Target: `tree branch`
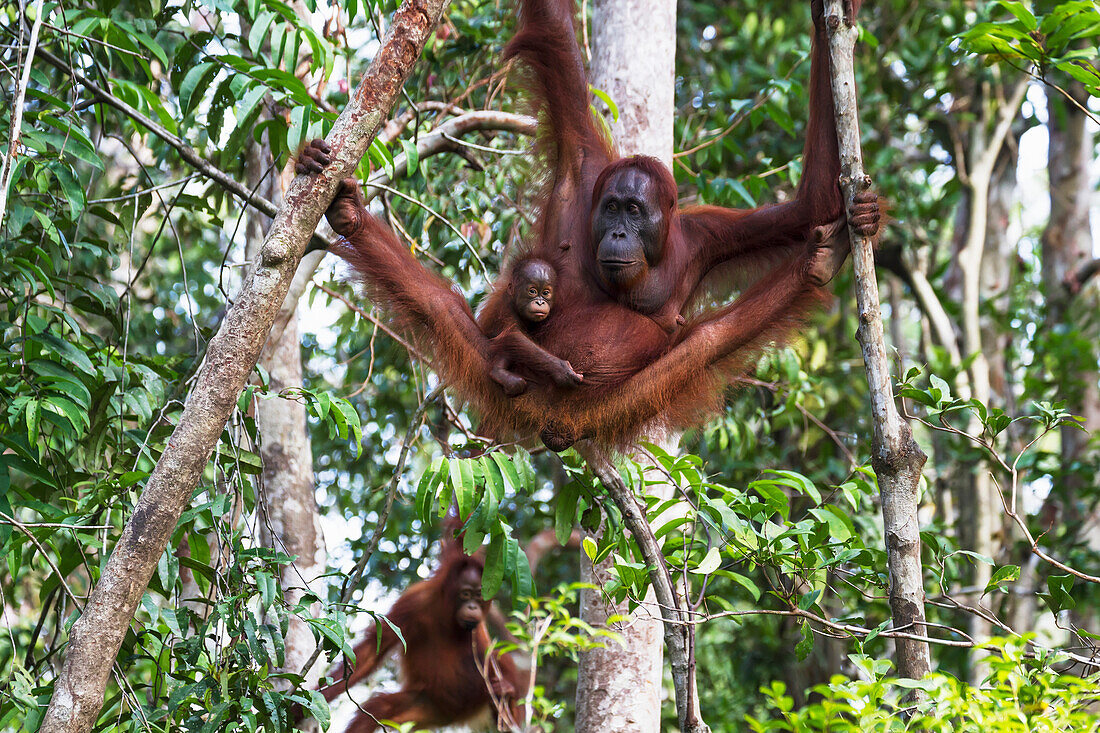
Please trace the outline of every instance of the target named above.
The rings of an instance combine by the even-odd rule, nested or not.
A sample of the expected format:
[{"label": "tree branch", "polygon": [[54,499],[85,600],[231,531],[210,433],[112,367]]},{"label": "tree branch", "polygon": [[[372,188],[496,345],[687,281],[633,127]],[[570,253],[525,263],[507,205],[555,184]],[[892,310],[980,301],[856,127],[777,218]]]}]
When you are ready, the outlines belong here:
[{"label": "tree branch", "polygon": [[[476,131],[504,131],[534,136],[537,121],[532,117],[497,111],[487,110],[467,113],[449,120],[427,134],[420,136],[417,145],[418,157],[422,159],[436,154],[453,150],[456,145],[450,138]],[[304,256],[289,290],[286,300],[272,328],[270,341],[276,341],[296,309],[298,301],[305,291],[329,244],[327,238],[319,249],[315,240],[310,251]],[[408,173],[408,160],[405,153],[394,156],[394,175],[390,176],[385,170],[379,169],[367,180],[368,186],[365,195],[368,203],[380,193],[379,184],[384,185]]]},{"label": "tree branch", "polygon": [[26,56],[23,60],[24,65],[23,72],[16,89],[11,115],[11,125],[8,137],[9,144],[0,166],[0,230],[5,216],[10,178],[14,172],[16,155],[20,145],[21,129],[25,94],[29,84],[33,61],[37,50],[43,53],[38,47],[38,39],[43,20],[43,0],[37,0],[34,9],[34,19],[28,42]]},{"label": "tree branch", "polygon": [[1071,295],[1076,295],[1088,282],[1093,277],[1100,271],[1100,259],[1093,259],[1083,263],[1066,276],[1066,286]]},{"label": "tree branch", "polygon": [[[895,629],[912,629],[916,635],[924,635],[924,591],[920,555],[919,523],[917,517],[917,487],[926,457],[913,438],[908,424],[901,419],[894,401],[884,336],[871,239],[858,234],[848,227],[853,249],[859,322],[857,335],[861,345],[869,383],[873,425],[872,462],[880,487],[890,582],[889,599]],[[848,202],[852,202],[856,193],[870,188],[871,180],[864,174],[860,144],[853,64],[853,51],[857,31],[852,20],[844,17],[842,0],[826,0],[825,7],[832,65],[832,85],[841,163],[841,185]],[[930,671],[930,654],[927,642],[898,638],[896,642],[898,673],[918,680]]]},{"label": "tree branch", "polygon": [[709,733],[710,729],[703,721],[695,708],[695,665],[691,653],[689,622],[691,611],[677,593],[662,550],[636,498],[607,457],[582,441],[575,446],[590,468],[607,490],[609,495],[622,514],[624,522],[636,541],[645,560],[656,599],[662,615],[665,644],[671,668],[680,728],[685,733]]}]

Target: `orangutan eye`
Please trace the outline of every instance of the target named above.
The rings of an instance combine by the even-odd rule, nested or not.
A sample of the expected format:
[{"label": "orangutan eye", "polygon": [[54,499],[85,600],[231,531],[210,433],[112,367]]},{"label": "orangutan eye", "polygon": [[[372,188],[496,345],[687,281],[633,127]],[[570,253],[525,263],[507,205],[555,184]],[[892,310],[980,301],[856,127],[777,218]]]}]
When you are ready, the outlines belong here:
[{"label": "orangutan eye", "polygon": [[630,204],[628,208],[628,212],[632,215],[636,215],[639,214],[640,210],[637,204]]}]

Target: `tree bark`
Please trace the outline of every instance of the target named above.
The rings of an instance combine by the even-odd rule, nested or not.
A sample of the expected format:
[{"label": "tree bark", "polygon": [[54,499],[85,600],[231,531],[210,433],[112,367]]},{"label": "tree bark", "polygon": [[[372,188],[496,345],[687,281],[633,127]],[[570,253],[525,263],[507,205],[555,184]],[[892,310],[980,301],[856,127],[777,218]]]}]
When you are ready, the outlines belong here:
[{"label": "tree bark", "polygon": [[40,730],[46,733],[90,731],[101,708],[109,674],[133,615],[181,514],[236,403],[237,398],[254,367],[306,245],[341,180],[352,172],[379,128],[443,10],[446,0],[406,0],[396,13],[392,26],[361,84],[335,124],[329,141],[333,151],[333,164],[320,175],[296,177],[264,243],[217,335],[210,341],[206,357],[180,419],[96,585],[80,618],[73,625],[65,658]]},{"label": "tree bark", "polygon": [[[1041,237],[1043,282],[1048,304],[1048,318],[1053,325],[1071,320],[1079,328],[1090,328],[1095,336],[1097,292],[1089,283],[1078,293],[1071,292],[1078,286],[1072,280],[1081,267],[1090,261],[1093,247],[1089,209],[1092,192],[1089,177],[1089,168],[1093,147],[1093,136],[1089,128],[1087,115],[1071,101],[1051,89],[1048,93],[1048,166],[1050,186],[1050,219]],[[1073,385],[1066,389],[1069,412],[1085,417],[1085,426],[1090,432],[1100,427],[1100,397],[1098,393],[1096,363],[1093,357],[1090,365],[1063,377]],[[1068,467],[1082,458],[1090,434],[1068,426],[1061,430],[1061,451],[1063,467]],[[1080,84],[1070,85],[1070,91],[1081,105],[1087,104],[1088,97]],[[1082,488],[1080,478],[1073,477],[1068,488],[1075,491]],[[1081,517],[1066,517],[1070,521],[1080,521]]]},{"label": "tree bark", "polygon": [[[260,539],[264,546],[297,559],[282,568],[280,582],[285,603],[293,607],[325,571],[325,547],[316,500],[311,442],[307,428],[307,416],[304,401],[276,397],[283,389],[302,387],[302,366],[297,314],[298,298],[288,292],[278,316],[289,313],[277,334],[272,330],[260,356],[259,364],[268,374],[271,397],[255,401],[255,414],[262,468],[260,476]],[[283,183],[292,174],[289,169],[278,175],[266,140],[250,146],[246,169],[247,185],[278,205],[282,200]],[[304,621],[292,614],[284,641],[284,662],[279,672],[299,673],[316,648],[313,633]],[[250,210],[246,227],[246,260],[254,261],[267,230],[269,218]],[[310,668],[303,686],[314,688],[323,670],[316,666]],[[276,687],[285,691],[292,687],[288,680],[275,680]]]},{"label": "tree bark", "polygon": [[[993,345],[985,343],[981,310],[991,290],[983,279],[983,262],[996,255],[986,250],[996,242],[988,242],[991,211],[995,169],[1027,88],[1027,79],[1022,79],[1001,89],[998,82],[981,82],[974,98],[980,101],[980,113],[969,131],[965,161],[958,161],[965,171],[960,175],[966,187],[966,210],[960,221],[965,224],[956,258],[958,268],[962,322],[963,357],[970,359],[967,383],[959,385],[958,396],[963,399],[976,399],[986,405],[995,406],[990,355]],[[976,466],[956,466],[950,479],[958,498],[958,532],[960,545],[985,557],[995,558],[998,553],[999,526],[994,520],[1001,506],[988,464],[983,461]],[[968,632],[976,639],[986,639],[992,632],[992,626],[986,617],[975,614],[970,617]],[[983,590],[992,575],[992,567],[984,562],[977,562],[970,583]],[[980,434],[982,427],[976,413],[972,413],[966,429],[969,434]],[[986,672],[980,665],[974,665],[970,677],[972,682],[979,682]],[[981,604],[978,596],[974,605]]]},{"label": "tree bark", "polygon": [[[257,430],[260,436],[262,497],[260,535],[264,546],[296,558],[292,564],[283,567],[281,574],[283,601],[292,607],[300,601],[306,589],[312,589],[315,595],[323,596],[318,579],[326,572],[325,545],[316,503],[311,443],[307,430],[305,406],[301,401],[277,398],[263,399],[256,406]],[[297,317],[294,313],[283,329],[279,341],[267,344],[260,362],[269,373],[271,393],[302,385],[301,350]],[[299,674],[317,646],[313,633],[303,620],[291,615],[285,640],[285,660],[279,671]],[[314,687],[324,668],[315,664],[308,672],[303,687]],[[280,680],[276,682],[284,690],[291,689],[288,682]]]},{"label": "tree bark", "polygon": [[[857,335],[861,345],[869,382],[872,413],[872,465],[879,482],[890,580],[889,596],[894,628],[921,635],[925,633],[924,593],[917,508],[918,483],[926,457],[913,438],[909,426],[901,417],[895,405],[885,344],[871,238],[858,236],[850,229],[855,269],[859,326]],[[829,33],[834,101],[841,161],[841,185],[847,201],[852,202],[856,193],[870,188],[871,180],[864,174],[859,134],[853,65],[853,52],[857,31],[851,19],[845,18],[841,0],[827,0],[825,11]],[[930,671],[930,657],[927,643],[908,639],[896,639],[898,674],[918,680]]]},{"label": "tree bark", "polygon": [[[1093,151],[1093,136],[1087,116],[1078,105],[1087,105],[1088,95],[1079,83],[1068,86],[1073,101],[1053,90],[1048,90],[1048,155],[1050,218],[1041,238],[1043,286],[1047,302],[1047,320],[1050,327],[1065,326],[1081,335],[1081,342],[1095,345],[1100,337],[1100,289],[1095,282],[1076,279],[1092,262],[1093,243],[1090,222],[1090,197],[1094,191],[1088,173]],[[1084,418],[1084,431],[1074,426],[1064,426],[1059,430],[1061,464],[1064,477],[1048,501],[1061,502],[1065,525],[1089,548],[1100,546],[1100,537],[1083,508],[1089,503],[1081,494],[1091,490],[1094,483],[1080,468],[1080,462],[1086,458],[1090,439],[1100,427],[1100,390],[1098,384],[1097,352],[1095,346],[1080,358],[1061,363],[1057,377],[1069,412]],[[1074,627],[1089,628],[1095,625],[1096,611],[1085,603],[1070,612]],[[1096,645],[1086,638],[1082,643]]]},{"label": "tree bark", "polygon": [[[648,154],[671,165],[673,145],[675,25],[675,0],[593,0],[591,84],[612,98],[619,112],[618,121],[609,121],[614,138],[622,155]],[[619,628],[623,643],[580,653],[576,707],[576,730],[581,733],[603,731],[657,732],[661,730],[661,696],[663,676],[662,623],[658,614],[641,612],[631,616],[626,603],[616,605],[605,599],[599,589],[581,593],[581,619],[595,627],[606,627],[611,614],[631,620]],[[609,560],[595,566],[581,553],[581,580],[602,588],[611,565]],[[641,608],[655,609],[652,589]],[[639,38],[646,38],[646,53],[637,53]]]},{"label": "tree bark", "polygon": [[[602,454],[582,448],[582,455],[622,514],[624,523],[635,539],[647,564],[651,587],[644,606],[660,609],[665,646],[669,654],[680,730],[684,733],[709,733],[710,729],[700,718],[695,674],[693,626],[685,602],[683,593],[679,593],[664,558],[661,546],[647,521],[643,506],[629,489],[610,461]],[[618,707],[614,701],[600,697],[592,707],[606,727],[599,730],[631,731],[652,729],[648,720],[627,717],[637,711],[633,706]],[[612,683],[620,688],[617,692],[628,696],[637,693],[613,678]],[[579,712],[576,730],[593,730],[590,719],[582,728]],[[605,660],[609,665],[617,660],[613,655]],[[584,678],[578,680],[578,689],[582,686]],[[658,710],[657,730],[660,723]],[[602,679],[596,679],[600,683],[607,683]]]}]

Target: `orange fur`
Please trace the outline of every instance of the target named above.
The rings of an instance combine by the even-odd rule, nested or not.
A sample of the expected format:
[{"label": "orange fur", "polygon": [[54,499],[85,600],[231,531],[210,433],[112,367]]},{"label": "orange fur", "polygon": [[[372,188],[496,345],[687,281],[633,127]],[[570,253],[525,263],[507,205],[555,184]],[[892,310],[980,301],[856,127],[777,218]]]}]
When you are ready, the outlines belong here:
[{"label": "orange fur", "polygon": [[[484,661],[492,643],[485,624],[490,603],[481,600],[481,620],[473,630],[464,629],[457,621],[457,586],[464,572],[472,569],[480,579],[484,563],[480,556],[466,556],[453,538],[453,527],[445,530],[440,566],[432,576],[409,587],[399,598],[386,616],[390,623],[400,629],[405,645],[401,660],[402,686],[400,692],[375,694],[364,705],[349,726],[348,733],[370,733],[378,728],[376,720],[413,721],[421,725],[438,726],[460,723],[481,714],[492,702],[487,684],[478,668]],[[388,623],[371,626],[363,641],[355,646],[355,666],[345,675],[343,667],[334,674],[336,681],[321,691],[326,700],[331,701],[371,675],[392,651],[400,647],[400,641]],[[495,654],[495,663],[487,671],[496,696],[507,706],[507,713],[514,720],[523,720],[516,702],[526,693],[526,682],[508,655]]]},{"label": "orange fur", "polygon": [[[492,348],[485,334],[496,335],[507,325],[509,272],[502,275],[475,322],[464,299],[441,278],[425,270],[387,229],[362,209],[361,193],[348,184],[333,203],[336,220],[356,226],[333,227],[346,236],[336,250],[363,275],[369,294],[434,357],[431,365],[482,417],[482,431],[501,439],[527,439],[537,434],[556,451],[583,437],[611,449],[624,448],[642,433],[681,429],[698,423],[720,406],[724,388],[771,342],[784,339],[827,298],[820,284],[830,278],[838,258],[828,252],[847,245],[842,241],[814,242],[814,229],[843,217],[843,203],[837,183],[839,167],[824,31],[819,22],[814,34],[804,176],[792,201],[745,211],[706,206],[678,209],[673,174],[656,159],[643,157],[618,159],[589,114],[587,85],[572,22],[572,0],[523,0],[518,31],[504,53],[527,63],[537,112],[541,114],[539,150],[550,172],[534,237],[519,257],[536,257],[551,263],[558,275],[556,302],[550,316],[529,334],[538,347],[571,364],[585,379],[579,387],[534,383],[519,397],[508,398],[490,378]],[[593,207],[610,178],[630,168],[650,177],[663,218],[660,254],[632,291],[614,291],[600,279],[592,233]],[[714,278],[748,271],[766,273],[731,304],[690,314],[686,310],[707,291],[721,288]],[[690,316],[683,328],[670,327],[682,313]]]}]

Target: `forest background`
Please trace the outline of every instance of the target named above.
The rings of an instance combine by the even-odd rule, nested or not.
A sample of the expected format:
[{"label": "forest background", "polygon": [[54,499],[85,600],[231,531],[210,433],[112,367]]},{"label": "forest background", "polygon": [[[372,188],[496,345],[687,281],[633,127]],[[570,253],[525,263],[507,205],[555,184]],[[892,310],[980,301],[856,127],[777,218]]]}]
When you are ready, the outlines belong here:
[{"label": "forest background", "polygon": [[[398,4],[245,2],[61,4],[41,1],[6,4],[0,17],[0,343],[0,601],[0,729],[39,728],[77,618],[177,422],[208,347],[273,214],[243,205],[226,184],[280,203],[290,154],[305,140],[326,134],[377,49]],[[1100,212],[1098,147],[1100,10],[1095,2],[887,2],[863,7],[856,66],[866,168],[891,208],[876,254],[898,400],[925,454],[919,513],[932,669],[915,712],[993,730],[1093,730],[1100,543],[1097,428],[1100,424]],[[578,566],[609,559],[610,580],[595,599],[643,599],[648,576],[615,508],[578,457],[508,449],[469,459],[477,422],[436,391],[434,375],[361,295],[335,257],[307,253],[271,340],[172,536],[125,638],[96,727],[141,730],[287,730],[295,703],[326,720],[329,713],[308,688],[332,657],[409,583],[430,573],[441,513],[453,502],[478,514],[467,544],[487,543],[486,591],[495,592],[538,676],[532,724],[573,730],[579,673],[593,640],[615,650],[620,641],[578,621]],[[836,301],[785,348],[773,351],[729,395],[723,415],[671,446],[646,446],[621,469],[633,486],[674,491],[680,514],[652,500],[649,513],[693,609],[701,716],[715,730],[817,730],[899,725],[913,682],[891,682],[893,649],[885,547],[870,449],[871,428],[850,271],[835,281]],[[475,305],[484,295],[507,247],[523,238],[533,218],[531,131],[517,77],[499,64],[515,13],[501,2],[451,2],[358,172],[378,184],[375,205],[425,264],[454,280]],[[798,180],[806,107],[809,5],[678,2],[676,18],[674,168],[682,201],[745,207],[789,196]],[[548,529],[565,541],[576,526],[595,531],[581,551],[546,543]],[[596,108],[612,122],[626,104],[597,90]],[[677,721],[669,703],[651,725],[663,730]],[[538,537],[535,573],[523,553]]]}]

